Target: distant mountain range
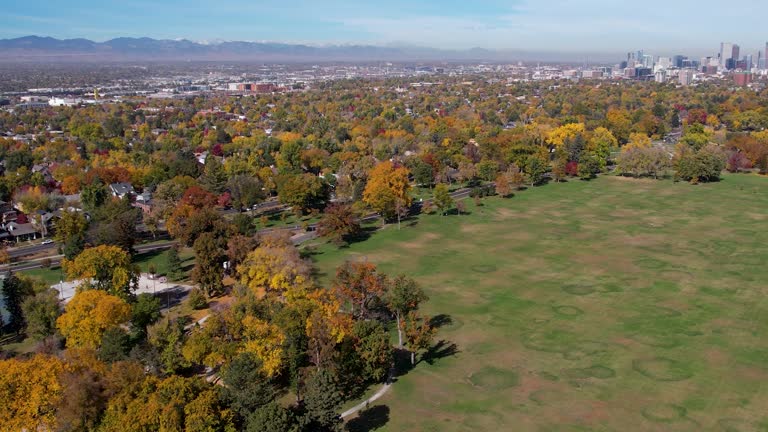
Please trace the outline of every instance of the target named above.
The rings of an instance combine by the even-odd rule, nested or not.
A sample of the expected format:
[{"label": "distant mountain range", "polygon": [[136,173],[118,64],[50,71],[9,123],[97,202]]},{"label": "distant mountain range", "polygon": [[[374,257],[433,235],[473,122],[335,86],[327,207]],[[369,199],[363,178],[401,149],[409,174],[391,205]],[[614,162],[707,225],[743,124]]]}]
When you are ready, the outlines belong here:
[{"label": "distant mountain range", "polygon": [[[202,43],[186,40],[160,40],[149,38],[118,38],[102,42],[96,42],[85,39],[57,39],[50,37],[27,36],[13,39],[0,39],[0,63],[18,62],[94,62],[153,61],[228,61],[273,62],[374,61],[569,61],[582,61],[585,55],[557,53],[537,53],[518,51],[494,51],[477,48],[466,50],[445,50],[417,47],[390,47],[366,45],[338,45],[316,46],[267,42],[253,42],[231,41],[211,43]],[[602,54],[602,61],[610,58]],[[593,61],[601,59],[590,57]]]}]

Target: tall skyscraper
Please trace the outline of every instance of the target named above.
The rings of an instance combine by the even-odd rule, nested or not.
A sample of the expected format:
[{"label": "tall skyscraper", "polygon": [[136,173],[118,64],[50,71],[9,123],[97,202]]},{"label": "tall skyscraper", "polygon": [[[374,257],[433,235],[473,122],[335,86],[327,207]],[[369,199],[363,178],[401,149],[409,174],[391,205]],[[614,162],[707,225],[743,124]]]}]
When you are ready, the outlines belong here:
[{"label": "tall skyscraper", "polygon": [[683,60],[685,59],[685,56],[681,55],[675,55],[673,58],[673,63],[674,67],[681,68],[682,68],[683,64]]},{"label": "tall skyscraper", "polygon": [[727,65],[727,61],[732,58],[733,58],[733,54],[734,44],[730,43],[721,42],[719,57],[719,65],[721,69],[725,69]]},{"label": "tall skyscraper", "polygon": [[764,65],[764,69],[768,69],[768,42],[766,42],[765,55],[764,53],[763,59]]},{"label": "tall skyscraper", "polygon": [[735,44],[734,44],[732,48],[731,57],[734,61],[738,61],[740,58],[740,49],[739,45]]}]

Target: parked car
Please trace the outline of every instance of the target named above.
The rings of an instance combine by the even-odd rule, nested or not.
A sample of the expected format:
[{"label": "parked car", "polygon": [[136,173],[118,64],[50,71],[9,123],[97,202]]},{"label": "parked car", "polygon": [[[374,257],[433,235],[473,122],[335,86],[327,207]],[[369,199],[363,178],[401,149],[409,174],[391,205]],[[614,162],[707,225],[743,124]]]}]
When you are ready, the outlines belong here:
[{"label": "parked car", "polygon": [[50,244],[52,244],[55,242],[51,239],[47,239],[40,243],[44,245]]}]

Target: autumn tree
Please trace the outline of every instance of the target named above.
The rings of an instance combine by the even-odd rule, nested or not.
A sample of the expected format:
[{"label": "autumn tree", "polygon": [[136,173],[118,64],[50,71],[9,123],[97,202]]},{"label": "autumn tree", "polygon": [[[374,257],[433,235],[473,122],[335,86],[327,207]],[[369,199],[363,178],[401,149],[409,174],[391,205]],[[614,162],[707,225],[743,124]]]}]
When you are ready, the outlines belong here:
[{"label": "autumn tree", "polygon": [[495,184],[495,189],[497,194],[501,197],[507,197],[512,194],[512,189],[508,177],[505,172],[496,177]]},{"label": "autumn tree", "polygon": [[87,249],[72,260],[63,259],[62,266],[68,280],[80,281],[80,288],[102,290],[114,295],[127,299],[136,288],[138,277],[138,268],[132,262],[130,255],[120,247],[103,245]]},{"label": "autumn tree", "polygon": [[593,131],[592,135],[587,143],[586,150],[590,153],[595,156],[600,165],[600,171],[605,170],[610,153],[618,148],[618,141],[612,133],[607,128],[599,127]]},{"label": "autumn tree", "polygon": [[380,306],[380,303],[388,288],[388,281],[385,275],[378,272],[375,265],[367,262],[357,262],[347,261],[337,269],[336,276],[333,285],[334,292],[339,299],[349,304],[353,316],[365,319],[369,317],[372,310]]},{"label": "autumn tree", "polygon": [[412,199],[410,195],[409,171],[404,167],[395,167],[392,162],[387,161],[376,165],[371,171],[363,195],[363,201],[375,211],[379,213],[386,219],[392,220],[397,216],[396,212],[399,200],[401,206],[410,207]]},{"label": "autumn tree", "polygon": [[242,264],[242,262],[246,259],[247,255],[258,247],[258,241],[256,237],[244,235],[234,235],[227,241],[226,256],[229,264],[227,268],[230,273]]},{"label": "autumn tree", "polygon": [[66,339],[69,347],[99,348],[105,331],[125,323],[130,319],[130,306],[120,298],[99,290],[85,290],[77,293],[66,306],[65,311],[57,320],[57,327]]},{"label": "autumn tree", "polygon": [[628,150],[638,148],[647,148],[652,146],[651,138],[642,133],[631,133],[629,139],[628,143],[622,148]]},{"label": "autumn tree", "polygon": [[361,226],[357,219],[357,216],[351,206],[344,204],[331,204],[325,211],[317,226],[318,235],[329,238],[332,242],[338,246],[342,246],[346,244],[351,240],[360,235],[361,231]]},{"label": "autumn tree", "polygon": [[243,325],[244,351],[254,354],[262,363],[262,368],[267,376],[271,377],[276,375],[283,366],[283,344],[285,341],[285,336],[279,327],[271,323],[252,316],[246,316],[243,320]]},{"label": "autumn tree", "polygon": [[398,275],[392,282],[389,290],[386,296],[386,300],[388,308],[395,316],[398,334],[398,347],[403,347],[403,327],[405,318],[410,313],[418,310],[421,303],[429,299],[421,287],[417,284],[415,280],[404,275]]},{"label": "autumn tree", "polygon": [[83,213],[75,211],[63,211],[54,224],[55,233],[54,234],[54,240],[62,244],[66,259],[72,259],[84,249],[86,232],[89,224]]},{"label": "autumn tree", "polygon": [[309,266],[301,257],[297,249],[288,240],[277,241],[266,237],[261,246],[249,253],[244,261],[238,268],[241,283],[259,297],[271,294],[280,297],[288,297],[301,296],[310,281],[309,276],[311,271]]},{"label": "autumn tree", "polygon": [[411,364],[415,365],[416,356],[417,352],[429,349],[436,330],[431,326],[429,318],[420,316],[414,311],[410,311],[405,320],[405,334],[408,348],[411,354]]},{"label": "autumn tree", "polygon": [[62,396],[62,387],[59,379],[65,369],[65,365],[59,358],[40,354],[26,360],[16,359],[0,360],[0,423],[3,429],[10,431],[20,431],[55,430],[57,425],[55,409]]}]

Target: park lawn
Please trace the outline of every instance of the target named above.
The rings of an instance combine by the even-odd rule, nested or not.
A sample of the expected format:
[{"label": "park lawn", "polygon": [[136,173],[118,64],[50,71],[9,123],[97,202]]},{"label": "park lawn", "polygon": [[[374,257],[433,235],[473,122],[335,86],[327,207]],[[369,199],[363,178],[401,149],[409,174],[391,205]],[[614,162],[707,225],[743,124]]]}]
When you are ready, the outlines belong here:
[{"label": "park lawn", "polygon": [[21,274],[39,279],[50,285],[56,284],[65,279],[61,267],[57,265],[47,268],[40,268],[20,271],[19,274]]},{"label": "park lawn", "polygon": [[[141,273],[148,273],[150,264],[154,265],[157,272],[158,276],[165,276],[168,272],[167,257],[169,249],[162,250],[159,250],[137,254],[134,258],[134,263],[139,266]],[[194,266],[194,251],[190,248],[181,248],[179,254],[184,272],[188,277],[189,273]]]},{"label": "park lawn", "polygon": [[[165,276],[168,270],[167,265],[167,257],[168,249],[137,254],[134,259],[134,263],[138,265],[142,273],[147,273],[150,264],[154,264],[158,275]],[[62,269],[58,266],[47,268],[40,268],[20,271],[21,274],[38,278],[51,285],[58,283],[63,277]],[[182,248],[179,253],[182,263],[182,267],[186,276],[183,280],[188,279],[192,268],[194,267],[194,251],[190,248]]]},{"label": "park lawn", "polygon": [[726,175],[720,183],[697,185],[606,176],[589,182],[576,181],[533,188],[508,199],[488,198],[480,208],[468,201],[469,216],[422,216],[400,231],[391,226],[343,250],[323,243],[309,248],[322,283],[328,284],[337,266],[347,259],[367,259],[388,274],[404,273],[416,277],[431,297],[423,311],[444,323],[435,337],[436,349],[413,370],[398,378],[391,391],[356,422],[366,430],[399,431],[593,431],[764,431],[768,429],[768,301],[765,282],[768,277],[768,178],[751,175]]}]

